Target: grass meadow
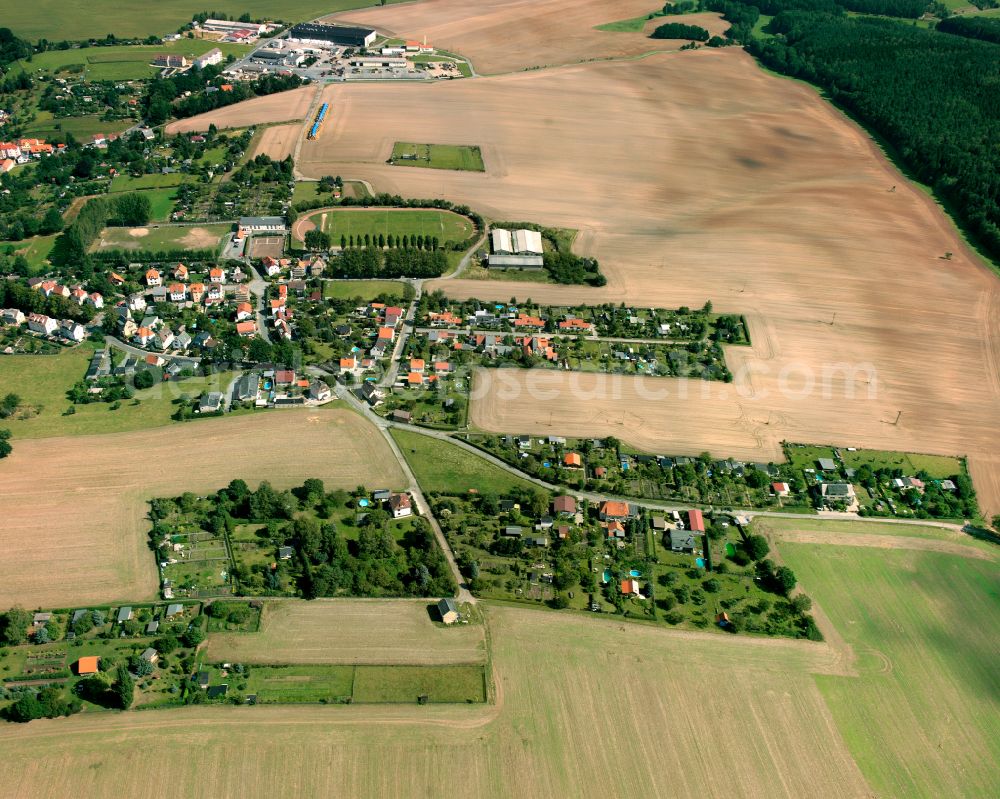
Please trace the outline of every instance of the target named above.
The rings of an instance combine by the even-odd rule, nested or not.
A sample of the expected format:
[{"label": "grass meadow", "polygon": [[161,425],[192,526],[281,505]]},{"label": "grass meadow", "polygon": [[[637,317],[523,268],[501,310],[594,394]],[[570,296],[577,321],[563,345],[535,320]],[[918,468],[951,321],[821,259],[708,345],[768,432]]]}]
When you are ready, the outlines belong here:
[{"label": "grass meadow", "polygon": [[378,296],[385,294],[396,295],[402,297],[406,295],[407,284],[396,281],[384,280],[373,280],[371,281],[325,281],[323,285],[323,297],[329,299],[352,299],[356,298],[364,302],[371,302]]},{"label": "grass meadow", "polygon": [[2,422],[2,426],[10,430],[14,439],[75,435],[88,435],[131,431],[170,424],[172,415],[176,410],[175,400],[185,393],[196,397],[206,390],[224,390],[233,377],[233,373],[221,373],[208,377],[196,377],[160,385],[135,392],[135,400],[123,400],[117,410],[111,410],[111,405],[99,402],[76,406],[76,411],[71,415],[63,414],[71,404],[65,394],[77,381],[82,380],[95,346],[87,342],[52,356],[32,355],[16,355],[0,357],[0,383],[4,393],[11,391],[19,395],[23,411]]},{"label": "grass meadow", "polygon": [[387,703],[415,702],[418,696],[426,695],[429,703],[450,702],[483,702],[487,699],[483,664],[453,664],[434,666],[358,666],[354,682],[354,702]]},{"label": "grass meadow", "polygon": [[1000,676],[994,666],[1000,656],[1000,598],[997,563],[941,553],[784,543],[779,547],[786,563],[794,569],[803,587],[821,606],[858,657],[859,677],[815,676],[844,740],[877,795],[888,797],[988,797],[1000,794],[1000,723]]},{"label": "grass meadow", "polygon": [[485,172],[485,167],[479,146],[428,144],[404,142],[395,142],[390,160],[395,165],[451,170]]},{"label": "grass meadow", "polygon": [[14,242],[0,242],[0,252],[12,254],[20,254],[24,256],[33,270],[40,273],[46,265],[48,256],[51,251],[58,234],[52,234],[43,236],[38,236]]},{"label": "grass meadow", "polygon": [[477,456],[452,444],[417,433],[395,428],[391,432],[424,491],[462,495],[473,489],[481,493],[501,494],[518,489],[533,489],[534,485],[515,476]]},{"label": "grass meadow", "polygon": [[152,227],[133,229],[121,227],[106,228],[91,249],[104,251],[114,249],[129,250],[148,250],[217,249],[221,246],[222,238],[232,230],[232,225],[226,223],[196,225]]}]

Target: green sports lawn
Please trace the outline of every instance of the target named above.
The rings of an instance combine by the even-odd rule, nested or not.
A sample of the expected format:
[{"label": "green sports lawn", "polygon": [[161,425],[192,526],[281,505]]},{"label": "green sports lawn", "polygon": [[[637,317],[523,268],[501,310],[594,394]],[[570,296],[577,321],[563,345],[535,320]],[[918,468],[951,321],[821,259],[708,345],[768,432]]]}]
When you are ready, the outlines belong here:
[{"label": "green sports lawn", "polygon": [[391,433],[410,466],[423,491],[463,495],[472,489],[481,493],[504,494],[514,490],[536,490],[534,485],[453,444],[414,432],[393,428]]},{"label": "green sports lawn", "polygon": [[366,302],[371,302],[379,295],[395,295],[404,298],[406,284],[396,281],[331,281],[324,281],[323,288],[323,297],[329,299],[352,299],[356,298]]},{"label": "green sports lawn", "polygon": [[131,250],[170,250],[219,248],[223,237],[233,229],[229,223],[215,224],[153,227],[139,228],[147,232],[143,235],[135,235],[130,228],[119,227],[105,228],[91,249],[105,251],[114,249]]},{"label": "green sports lawn", "polygon": [[3,25],[12,29],[18,36],[32,40],[44,38],[54,41],[65,39],[104,38],[110,30],[120,37],[163,35],[173,32],[191,20],[192,15],[210,8],[217,14],[226,14],[234,20],[246,11],[254,18],[280,19],[292,22],[301,21],[344,10],[379,5],[371,0],[287,0],[279,5],[263,0],[223,0],[207,5],[201,0],[163,0],[151,4],[143,0],[39,0],[34,3],[6,3],[3,12]]},{"label": "green sports lawn", "polygon": [[[346,208],[314,213],[308,217],[329,235],[334,246],[339,246],[341,236],[363,236],[367,234],[376,238],[380,235],[408,236],[421,235],[438,237],[442,245],[449,241],[461,241],[473,234],[473,226],[470,220],[463,216],[449,211],[416,209],[360,209]],[[327,215],[323,224],[323,213]]]},{"label": "green sports lawn", "polygon": [[[395,142],[390,160],[394,165],[464,171],[472,171],[485,172],[485,167],[479,146],[430,144],[405,142]],[[404,156],[416,156],[412,158],[404,158]]]},{"label": "green sports lawn", "polygon": [[1000,569],[997,562],[929,552],[783,543],[779,546],[785,562],[794,569],[804,589],[817,601],[858,656],[859,677],[815,676],[816,681],[849,748],[877,797],[992,797],[1000,795],[1000,674],[996,667],[1000,654]]}]

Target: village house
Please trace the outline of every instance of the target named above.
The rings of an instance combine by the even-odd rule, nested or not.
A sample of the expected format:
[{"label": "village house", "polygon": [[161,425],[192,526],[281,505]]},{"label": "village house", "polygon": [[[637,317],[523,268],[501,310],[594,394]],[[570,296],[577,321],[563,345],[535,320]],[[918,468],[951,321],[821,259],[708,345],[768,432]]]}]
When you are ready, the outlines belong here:
[{"label": "village house", "polygon": [[182,302],[186,301],[186,294],[187,294],[185,286],[181,283],[174,283],[169,286],[169,294],[171,302]]},{"label": "village house", "polygon": [[180,263],[175,267],[173,274],[174,278],[179,281],[187,281],[189,277],[189,270],[184,264]]},{"label": "village house", "polygon": [[150,287],[161,286],[162,282],[160,272],[154,268],[150,268],[145,275],[145,279],[146,285]]},{"label": "village house", "polygon": [[205,287],[203,283],[200,282],[190,283],[189,292],[192,302],[198,303],[201,302],[205,292]]},{"label": "village house", "polygon": [[451,624],[457,622],[460,617],[458,607],[454,599],[448,598],[443,598],[438,603],[437,608],[442,621],[446,624]]},{"label": "village house", "polygon": [[18,309],[4,309],[0,314],[0,322],[5,325],[20,325],[24,323],[25,319],[24,313]]},{"label": "village house", "polygon": [[559,516],[566,517],[570,517],[574,516],[577,510],[577,504],[574,497],[567,495],[554,497],[552,504],[553,512]]},{"label": "village house", "polygon": [[43,314],[32,313],[27,316],[28,329],[33,332],[45,335],[52,335],[56,330],[58,326],[57,321]]},{"label": "village house", "polygon": [[678,529],[671,529],[669,534],[671,550],[675,552],[685,552],[689,553],[693,552],[696,544],[694,535],[691,531]]},{"label": "village house", "polygon": [[412,514],[411,500],[408,493],[393,494],[389,499],[388,504],[394,519],[403,518]]},{"label": "village house", "polygon": [[601,521],[626,521],[636,516],[638,512],[636,506],[628,503],[617,501],[605,500],[599,506],[599,517]]}]

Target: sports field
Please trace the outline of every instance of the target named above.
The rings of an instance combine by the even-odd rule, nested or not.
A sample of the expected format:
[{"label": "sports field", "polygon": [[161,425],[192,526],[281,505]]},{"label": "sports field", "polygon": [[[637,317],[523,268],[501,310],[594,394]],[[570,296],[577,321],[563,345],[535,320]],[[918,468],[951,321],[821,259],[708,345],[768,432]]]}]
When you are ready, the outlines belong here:
[{"label": "sports field", "polygon": [[396,142],[393,146],[391,157],[393,165],[464,171],[485,172],[485,167],[479,146],[431,144],[421,144],[405,142]]},{"label": "sports field", "polygon": [[208,657],[214,661],[235,661],[249,663],[411,664],[482,663],[486,657],[484,627],[479,623],[446,628],[434,623],[435,611],[429,611],[432,600],[321,599],[309,601],[285,601],[266,604],[259,632],[214,634],[208,639]]},{"label": "sports field", "polygon": [[276,411],[259,415],[206,420],[129,433],[23,440],[15,438],[13,455],[0,461],[0,501],[4,509],[4,521],[0,528],[0,608],[16,603],[29,607],[61,607],[122,599],[138,600],[154,596],[157,587],[156,568],[147,544],[149,499],[188,491],[211,492],[239,477],[253,484],[265,479],[280,487],[300,485],[306,477],[321,477],[328,487],[353,488],[359,484],[400,487],[406,483],[381,435],[359,415],[340,409]]},{"label": "sports field", "polygon": [[300,241],[308,230],[317,228],[329,234],[334,245],[339,247],[341,236],[354,237],[355,241],[366,234],[377,239],[378,235],[439,237],[441,246],[450,241],[462,241],[473,233],[473,225],[468,218],[449,211],[419,209],[346,208],[342,209],[324,209],[300,218],[295,224],[294,234]]},{"label": "sports field", "polygon": [[365,281],[334,281],[328,280],[323,282],[323,296],[328,299],[349,299],[358,298],[363,301],[370,302],[380,295],[386,294],[404,296],[404,288],[406,284],[398,281],[381,281],[377,280]]},{"label": "sports field", "polygon": [[1000,772],[996,767],[1000,754],[1000,679],[994,666],[1000,656],[1000,600],[996,546],[991,561],[948,554],[899,550],[877,552],[859,548],[786,543],[781,546],[781,554],[857,655],[858,678],[818,675],[815,679],[850,750],[878,797],[991,797],[1000,794]]},{"label": "sports field", "polygon": [[92,251],[123,250],[183,250],[220,249],[224,236],[233,230],[231,224],[209,224],[179,225],[127,228],[121,227],[105,228],[92,246]]}]

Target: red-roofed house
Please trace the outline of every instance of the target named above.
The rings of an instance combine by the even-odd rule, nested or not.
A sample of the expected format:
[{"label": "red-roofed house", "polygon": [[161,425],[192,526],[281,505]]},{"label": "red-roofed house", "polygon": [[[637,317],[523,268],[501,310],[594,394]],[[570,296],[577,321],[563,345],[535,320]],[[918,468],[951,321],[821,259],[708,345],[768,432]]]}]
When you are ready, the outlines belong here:
[{"label": "red-roofed house", "polygon": [[626,596],[640,596],[638,580],[633,579],[625,579],[621,581],[621,593]]},{"label": "red-roofed house", "polygon": [[701,509],[692,509],[687,512],[688,524],[688,530],[691,532],[704,533],[705,529],[703,515]]},{"label": "red-roofed house", "polygon": [[145,275],[145,279],[147,286],[153,287],[163,285],[159,271],[154,268],[150,268]]},{"label": "red-roofed house", "polygon": [[257,331],[257,326],[256,322],[251,320],[236,323],[236,330],[239,335],[245,337],[251,337],[255,335]]},{"label": "red-roofed house", "polygon": [[582,468],[582,459],[579,453],[571,452],[565,455],[563,461],[565,466],[569,468]]}]

